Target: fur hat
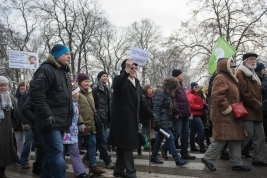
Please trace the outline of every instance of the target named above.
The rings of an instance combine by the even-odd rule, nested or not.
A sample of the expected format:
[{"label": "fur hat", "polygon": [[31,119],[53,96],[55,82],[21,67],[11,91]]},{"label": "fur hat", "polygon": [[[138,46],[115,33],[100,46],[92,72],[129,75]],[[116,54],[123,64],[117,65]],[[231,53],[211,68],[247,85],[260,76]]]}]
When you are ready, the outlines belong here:
[{"label": "fur hat", "polygon": [[179,76],[182,72],[181,70],[177,69],[173,69],[172,74],[173,77],[175,77]]},{"label": "fur hat", "polygon": [[266,67],[265,66],[263,63],[259,62],[257,62],[257,65],[255,69],[254,68],[255,72],[259,72],[258,73],[263,69]]},{"label": "fur hat", "polygon": [[99,82],[99,78],[101,78],[101,76],[105,74],[108,75],[108,73],[104,71],[102,71],[98,73],[97,78]]},{"label": "fur hat", "polygon": [[83,73],[79,73],[77,79],[78,84],[79,84],[83,81],[86,80],[90,80],[89,76],[87,74]]},{"label": "fur hat", "polygon": [[63,54],[67,52],[70,52],[70,50],[68,49],[69,48],[61,44],[57,44],[53,46],[50,53],[54,56],[55,60],[56,59],[62,55]]},{"label": "fur hat", "polygon": [[166,89],[167,90],[170,92],[173,90],[175,90],[179,85],[179,83],[177,79],[175,78],[172,77],[164,79],[163,84],[163,85]]},{"label": "fur hat", "polygon": [[9,82],[9,81],[6,77],[2,76],[0,76],[0,84],[8,84]]},{"label": "fur hat", "polygon": [[191,85],[191,89],[192,89],[199,84],[197,82],[193,82],[189,85]]},{"label": "fur hat", "polygon": [[79,92],[80,90],[80,88],[76,85],[74,84],[72,88],[72,95],[73,95]]},{"label": "fur hat", "polygon": [[259,56],[257,54],[253,53],[247,53],[243,55],[242,59],[243,61],[247,59],[249,57],[253,56],[257,58]]},{"label": "fur hat", "polygon": [[25,82],[23,81],[19,81],[17,84],[18,88],[25,85]]}]

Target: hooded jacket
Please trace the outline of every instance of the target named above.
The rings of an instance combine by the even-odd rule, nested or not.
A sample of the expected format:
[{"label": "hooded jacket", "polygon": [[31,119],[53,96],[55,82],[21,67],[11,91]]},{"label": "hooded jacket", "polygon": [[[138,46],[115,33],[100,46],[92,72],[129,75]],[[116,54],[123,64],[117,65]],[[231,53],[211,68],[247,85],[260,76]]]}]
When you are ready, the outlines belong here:
[{"label": "hooded jacket", "polygon": [[193,92],[192,94],[192,90],[188,90],[188,92],[187,92],[190,105],[191,113],[194,116],[203,116],[204,112],[204,108],[203,106],[204,102],[202,98],[197,94],[199,93]]},{"label": "hooded jacket", "polygon": [[42,63],[40,67],[36,71],[34,74],[32,84],[29,93],[31,100],[34,104],[35,108],[35,129],[43,130],[41,123],[42,123],[42,120],[48,118],[49,116],[53,116],[56,122],[53,125],[53,130],[57,130],[64,131],[70,127],[73,113],[72,104],[72,90],[71,81],[68,73],[70,70],[69,66],[62,65],[57,61],[55,59],[52,55],[49,55],[48,59]]},{"label": "hooded jacket", "polygon": [[237,77],[239,81],[238,87],[239,87],[241,98],[249,114],[250,115],[248,115],[242,118],[245,120],[256,121],[262,121],[262,103],[261,86],[261,82],[257,75],[251,71],[242,63],[241,64],[237,72]]},{"label": "hooded jacket", "polygon": [[229,59],[223,59],[218,61],[218,66],[217,68],[218,74],[214,80],[213,85],[211,96],[212,97],[211,110],[211,115],[212,129],[212,138],[219,140],[245,140],[245,133],[242,119],[235,119],[232,110],[231,104],[235,103],[240,102],[240,95],[237,84],[238,84],[238,81],[234,74],[231,71],[230,66],[231,58]]}]

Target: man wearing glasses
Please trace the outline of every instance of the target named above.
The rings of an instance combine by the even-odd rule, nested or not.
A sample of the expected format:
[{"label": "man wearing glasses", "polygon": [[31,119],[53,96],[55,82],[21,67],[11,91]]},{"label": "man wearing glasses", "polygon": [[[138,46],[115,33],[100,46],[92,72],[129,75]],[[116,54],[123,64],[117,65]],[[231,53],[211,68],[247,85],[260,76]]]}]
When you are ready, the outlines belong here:
[{"label": "man wearing glasses", "polygon": [[137,64],[133,63],[132,59],[127,59],[122,62],[121,67],[122,69],[119,75],[114,78],[113,85],[113,94],[111,108],[111,120],[110,127],[109,144],[118,148],[116,153],[117,157],[113,176],[118,177],[136,178],[136,170],[134,164],[133,153],[133,149],[139,148],[138,124],[139,120],[139,111],[147,115],[151,118],[154,118],[153,113],[149,108],[146,102],[142,96],[142,91],[139,80],[136,77],[137,68]]},{"label": "man wearing glasses", "polygon": [[253,152],[252,165],[257,166],[267,166],[267,163],[265,159],[265,146],[264,133],[262,121],[262,105],[261,86],[261,82],[254,69],[257,67],[257,59],[258,55],[254,53],[247,53],[243,55],[243,61],[240,66],[237,72],[237,76],[239,83],[238,85],[239,87],[241,98],[246,108],[250,115],[243,117],[245,130],[248,135],[248,138],[242,142],[242,151],[251,138],[253,144],[255,145]]}]

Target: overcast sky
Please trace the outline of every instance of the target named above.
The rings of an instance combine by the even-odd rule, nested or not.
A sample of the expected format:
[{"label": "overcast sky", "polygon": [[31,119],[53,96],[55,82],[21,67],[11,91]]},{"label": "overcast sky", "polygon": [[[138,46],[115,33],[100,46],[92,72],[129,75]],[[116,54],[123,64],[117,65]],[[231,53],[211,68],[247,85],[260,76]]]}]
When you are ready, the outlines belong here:
[{"label": "overcast sky", "polygon": [[111,23],[117,26],[127,26],[131,24],[136,21],[139,22],[141,19],[148,18],[154,21],[157,25],[161,26],[162,34],[166,37],[170,35],[172,31],[178,29],[182,21],[188,19],[189,8],[186,4],[188,0],[101,0],[103,9],[108,15]]}]

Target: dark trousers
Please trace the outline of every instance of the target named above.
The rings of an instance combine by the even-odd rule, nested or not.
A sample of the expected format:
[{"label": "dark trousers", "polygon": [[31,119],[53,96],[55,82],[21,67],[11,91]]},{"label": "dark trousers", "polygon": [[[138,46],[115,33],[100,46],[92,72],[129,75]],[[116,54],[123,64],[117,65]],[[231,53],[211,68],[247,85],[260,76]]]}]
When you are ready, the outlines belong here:
[{"label": "dark trousers", "polygon": [[0,167],[0,177],[4,176],[5,174],[5,167]]},{"label": "dark trousers", "polygon": [[134,163],[133,152],[133,150],[131,149],[125,149],[117,148],[116,155],[117,153],[117,158],[115,166],[114,173],[125,173],[124,169],[126,168],[126,175],[130,178],[136,178],[136,171]]},{"label": "dark trousers", "polygon": [[41,172],[43,162],[45,155],[45,151],[44,146],[42,140],[41,131],[33,128],[32,130],[33,134],[34,145],[37,151],[36,152],[36,158],[37,170]]}]

